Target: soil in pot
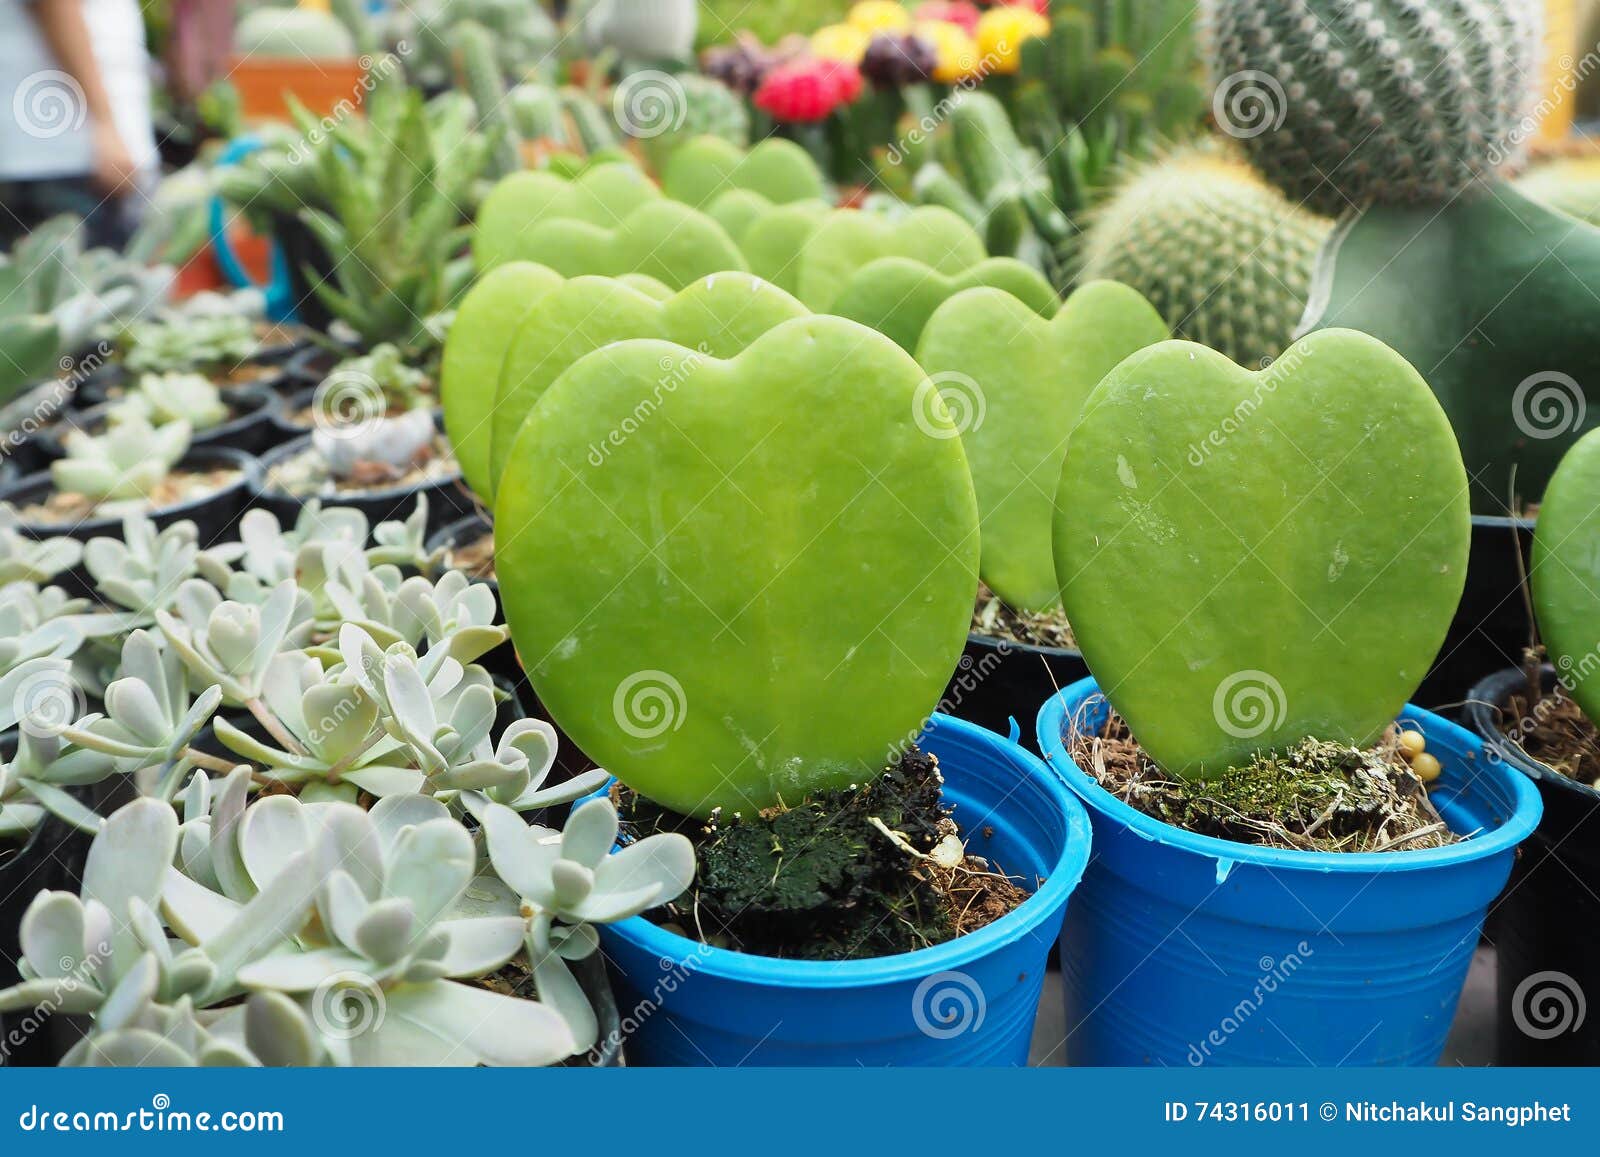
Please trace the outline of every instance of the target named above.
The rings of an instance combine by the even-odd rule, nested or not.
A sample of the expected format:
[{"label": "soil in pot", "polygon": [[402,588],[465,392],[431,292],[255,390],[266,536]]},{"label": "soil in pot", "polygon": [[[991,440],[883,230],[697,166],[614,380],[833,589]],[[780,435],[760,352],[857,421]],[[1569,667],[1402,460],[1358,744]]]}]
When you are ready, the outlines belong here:
[{"label": "soil in pot", "polygon": [[488,530],[466,541],[451,547],[445,557],[443,565],[449,569],[463,571],[469,578],[491,582],[496,581],[493,531]]},{"label": "soil in pot", "polygon": [[793,806],[768,808],[755,816],[715,814],[710,820],[691,819],[663,809],[619,785],[612,790],[628,832],[640,838],[661,831],[680,831],[695,845],[697,862],[696,882],[678,902],[646,915],[656,922],[704,943],[761,956],[818,960],[855,960],[908,952],[944,943],[988,925],[1021,905],[1038,882],[1009,877],[1001,866],[967,852],[963,835],[942,798],[943,780],[936,757],[913,747],[873,782],[854,790],[824,792]]},{"label": "soil in pot", "polygon": [[1499,733],[1518,744],[1528,756],[1581,784],[1600,789],[1600,732],[1557,682],[1552,691],[1537,698],[1532,693],[1532,685],[1511,694],[1499,718]]},{"label": "soil in pot", "polygon": [[984,637],[1027,646],[1073,650],[1076,644],[1064,611],[1060,607],[1044,612],[1021,611],[1007,605],[985,584],[980,584],[970,632]]},{"label": "soil in pot", "polygon": [[1240,843],[1301,851],[1359,853],[1439,848],[1459,841],[1429,800],[1425,780],[1439,776],[1439,762],[1426,751],[1422,733],[1391,726],[1377,745],[1367,750],[1309,739],[1284,754],[1259,754],[1249,766],[1231,768],[1213,779],[1189,781],[1167,775],[1144,753],[1120,716],[1111,712],[1097,733],[1074,727],[1068,748],[1077,765],[1089,771],[1107,791],[1150,817],[1192,833]]},{"label": "soil in pot", "polygon": [[16,510],[20,522],[39,527],[66,526],[87,521],[121,517],[129,513],[151,511],[194,502],[238,483],[245,472],[238,466],[228,462],[175,468],[147,495],[134,499],[105,502],[83,495],[52,490],[40,500],[17,505]]}]

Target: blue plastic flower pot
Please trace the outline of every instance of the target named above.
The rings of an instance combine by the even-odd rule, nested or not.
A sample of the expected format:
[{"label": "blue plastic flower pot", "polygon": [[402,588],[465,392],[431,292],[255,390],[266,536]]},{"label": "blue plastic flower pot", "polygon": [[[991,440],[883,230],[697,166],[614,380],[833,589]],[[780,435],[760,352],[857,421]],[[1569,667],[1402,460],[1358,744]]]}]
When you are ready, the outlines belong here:
[{"label": "blue plastic flower pot", "polygon": [[1095,852],[1063,930],[1061,958],[1066,997],[1069,1063],[1080,1065],[1432,1065],[1442,1052],[1487,907],[1507,881],[1517,845],[1536,827],[1542,807],[1530,781],[1486,756],[1479,738],[1429,712],[1409,706],[1401,718],[1418,726],[1444,769],[1431,798],[1450,828],[1471,838],[1441,849],[1349,854],[1276,850],[1194,834],[1146,816],[1106,791],[1068,755],[1062,738],[1072,724],[1097,730],[1108,710],[1092,678],[1061,691],[1043,706],[1036,727],[1043,752],[1092,812]]},{"label": "blue plastic flower pot", "polygon": [[1015,743],[965,721],[935,715],[922,739],[923,748],[937,756],[945,779],[945,794],[972,850],[1014,876],[1042,881],[1027,902],[996,922],[951,942],[918,951],[875,959],[838,962],[775,959],[705,946],[637,917],[599,930],[612,968],[629,1066],[1025,1065],[1050,946],[1060,932],[1063,912],[1088,860],[1090,829],[1087,813],[1044,764]]}]

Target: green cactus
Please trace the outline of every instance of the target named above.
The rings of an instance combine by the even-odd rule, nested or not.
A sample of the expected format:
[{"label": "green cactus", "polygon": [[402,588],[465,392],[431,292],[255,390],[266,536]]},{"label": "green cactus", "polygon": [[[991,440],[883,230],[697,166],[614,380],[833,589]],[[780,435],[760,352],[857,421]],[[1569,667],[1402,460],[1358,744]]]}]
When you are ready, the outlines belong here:
[{"label": "green cactus", "polygon": [[[654,170],[660,172],[677,147],[702,136],[718,138],[742,150],[750,141],[750,115],[744,98],[716,79],[696,73],[681,73],[671,79],[681,95],[667,101],[672,117],[664,132],[653,131],[662,126],[651,120],[651,131],[630,134],[638,137]],[[618,114],[617,101],[625,102],[633,92],[624,84],[615,91],[612,111]],[[617,118],[626,133],[629,121],[625,106]]]},{"label": "green cactus", "polygon": [[539,300],[563,282],[559,275],[536,263],[515,261],[501,264],[479,279],[461,302],[446,339],[441,360],[440,391],[446,431],[464,477],[475,492],[486,497],[492,494],[490,469],[491,425],[489,417],[506,354],[522,319]]},{"label": "green cactus", "polygon": [[659,192],[637,167],[616,161],[588,168],[570,180],[551,173],[524,171],[503,178],[491,189],[479,208],[473,242],[474,260],[481,272],[507,261],[525,258],[534,229],[544,221],[573,220],[604,227],[616,226],[633,211],[660,198]]},{"label": "green cactus", "polygon": [[1382,342],[1352,331],[1330,331],[1303,338],[1268,369],[1254,374],[1201,345],[1168,341],[1132,355],[1094,389],[1071,436],[1056,498],[1054,554],[1065,609],[1090,669],[1149,755],[1171,774],[1207,777],[1310,738],[1365,746],[1380,737],[1429,669],[1451,623],[1465,580],[1471,531],[1466,476],[1448,421],[1418,371]]},{"label": "green cactus", "polygon": [[523,169],[521,138],[495,54],[494,43],[487,29],[473,21],[463,21],[454,28],[453,41],[461,59],[467,90],[477,110],[477,126],[490,140],[489,176],[503,177]]},{"label": "green cactus", "polygon": [[1177,335],[1209,346],[1242,364],[1257,364],[1276,355],[1291,342],[1307,301],[1319,248],[1332,225],[1295,208],[1240,164],[1204,150],[1190,148],[1133,169],[1109,201],[1096,210],[1081,243],[1081,278],[1117,280],[1138,290],[1154,304]]},{"label": "green cactus", "polygon": [[1206,0],[1213,44],[1214,111],[1222,128],[1240,140],[1263,175],[1294,201],[1329,216],[1371,204],[1407,204],[1444,199],[1523,154],[1530,135],[1523,122],[1533,111],[1542,45],[1542,5],[1526,0],[1484,0],[1468,4],[1434,0]]},{"label": "green cactus", "polygon": [[1600,646],[1600,528],[1594,516],[1600,500],[1600,432],[1591,431],[1570,449],[1551,478],[1543,499],[1533,543],[1531,586],[1538,624],[1564,691],[1577,702],[1591,721],[1600,719],[1600,679],[1593,678],[1595,656]]},{"label": "green cactus", "polygon": [[[1023,42],[1017,123],[1049,172],[1053,203],[1070,219],[1091,206],[1097,194],[1123,161],[1144,151],[1152,140],[1184,139],[1198,131],[1206,100],[1194,38],[1195,0],[1051,0],[1049,35]],[[1055,229],[1035,221],[1043,237],[1056,239]]]},{"label": "green cactus", "polygon": [[259,8],[242,17],[235,30],[234,47],[239,54],[267,59],[297,59],[309,61],[354,58],[357,54],[356,43],[343,23],[332,14],[307,8]]},{"label": "green cactus", "polygon": [[601,151],[617,147],[618,143],[616,128],[607,112],[597,105],[586,91],[568,85],[560,90],[559,96],[563,110],[583,151],[591,156]]},{"label": "green cactus", "polygon": [[990,258],[952,276],[944,276],[913,257],[885,257],[871,262],[859,269],[833,301],[829,312],[864,324],[891,338],[906,351],[914,353],[926,324],[947,300],[975,287],[989,287],[1002,292],[1038,317],[1051,318],[1061,303],[1050,283],[1035,269],[1012,258]]},{"label": "green cactus", "polygon": [[966,185],[982,207],[990,252],[997,255],[1015,253],[1015,244],[1001,248],[998,223],[1025,219],[1048,244],[1058,244],[1071,234],[1071,223],[1053,201],[1047,170],[1036,153],[1022,146],[1003,105],[994,96],[978,91],[967,93],[952,108],[949,119],[953,151],[962,169]]},{"label": "green cactus", "polygon": [[1011,606],[1024,611],[1047,612],[1060,601],[1052,545],[1054,499],[1070,434],[1088,394],[1127,356],[1170,337],[1158,313],[1136,291],[1112,282],[1094,282],[1078,288],[1050,321],[1011,295],[992,288],[971,289],[951,297],[931,316],[915,356],[954,409],[968,416],[962,432],[979,501],[984,582]]},{"label": "green cactus", "polygon": [[719,137],[701,136],[681,145],[673,151],[661,174],[663,191],[671,198],[697,208],[706,206],[717,196],[733,187],[759,193],[775,204],[826,198],[826,182],[812,158],[801,146],[781,138],[768,138],[747,151]]},{"label": "green cactus", "polygon": [[828,311],[859,270],[868,263],[881,257],[904,256],[921,261],[934,271],[949,276],[958,275],[985,260],[988,255],[976,231],[956,214],[936,206],[921,206],[897,218],[856,210],[837,210],[827,213],[805,239],[796,263],[795,295],[815,311]]},{"label": "green cactus", "polygon": [[1600,345],[1600,316],[1593,307],[1592,287],[1600,282],[1600,230],[1529,200],[1508,185],[1498,185],[1435,206],[1375,206],[1342,222],[1323,254],[1305,329],[1354,328],[1385,341],[1425,372],[1452,423],[1471,477],[1474,512],[1501,515],[1538,500],[1563,454],[1585,432],[1600,424],[1600,407],[1592,393],[1596,350]]},{"label": "green cactus", "polygon": [[[963,648],[977,586],[977,508],[961,445],[943,405],[922,409],[924,372],[890,340],[840,318],[806,316],[782,324],[726,362],[660,340],[620,341],[582,359],[556,381],[524,426],[496,503],[497,559],[509,625],[540,700],[581,748],[647,797],[684,814],[747,811],[869,781],[922,728]],[[638,418],[641,399],[654,396],[665,373],[687,376],[652,417]],[[842,440],[826,414],[846,414],[857,436]]]},{"label": "green cactus", "polygon": [[573,139],[566,122],[559,92],[550,86],[531,82],[525,82],[508,89],[507,102],[520,136],[526,141],[546,144],[558,148],[567,148],[573,146]]},{"label": "green cactus", "polygon": [[[544,296],[515,330],[501,368],[497,389],[492,396],[479,393],[479,411],[492,427],[489,488],[479,491],[493,497],[515,451],[518,434],[527,416],[562,372],[585,354],[618,340],[660,337],[713,357],[730,357],[744,350],[754,339],[783,322],[807,314],[803,306],[784,291],[744,273],[725,273],[703,278],[664,301],[608,278],[579,277]],[[664,377],[661,389],[675,388],[678,383]]]}]

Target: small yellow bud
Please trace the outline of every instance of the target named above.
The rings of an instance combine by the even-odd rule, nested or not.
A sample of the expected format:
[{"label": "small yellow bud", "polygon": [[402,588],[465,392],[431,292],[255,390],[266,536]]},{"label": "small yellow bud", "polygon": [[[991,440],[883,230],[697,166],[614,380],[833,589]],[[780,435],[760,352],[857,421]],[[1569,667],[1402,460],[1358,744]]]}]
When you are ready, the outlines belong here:
[{"label": "small yellow bud", "polygon": [[1431,784],[1439,778],[1442,772],[1441,764],[1434,756],[1425,752],[1419,752],[1412,760],[1411,765],[1413,770],[1423,782]]},{"label": "small yellow bud", "polygon": [[1407,729],[1399,732],[1398,743],[1400,752],[1405,759],[1411,761],[1424,751],[1426,744],[1424,735],[1419,731]]}]

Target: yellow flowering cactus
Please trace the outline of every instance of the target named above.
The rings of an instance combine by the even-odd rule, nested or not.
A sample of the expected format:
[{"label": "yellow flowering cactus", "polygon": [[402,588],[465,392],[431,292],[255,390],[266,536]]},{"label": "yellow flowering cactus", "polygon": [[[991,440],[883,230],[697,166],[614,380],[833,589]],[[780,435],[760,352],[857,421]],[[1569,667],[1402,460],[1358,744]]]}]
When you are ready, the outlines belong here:
[{"label": "yellow flowering cactus", "polygon": [[813,54],[819,58],[853,64],[858,64],[862,61],[873,33],[858,25],[849,23],[836,23],[817,30],[810,38],[810,46]]},{"label": "yellow flowering cactus", "polygon": [[977,48],[988,70],[1004,74],[1014,74],[1019,70],[1021,59],[1021,45],[1025,40],[1045,36],[1049,30],[1049,21],[1030,7],[1009,5],[989,9],[979,20],[976,32]]},{"label": "yellow flowering cactus", "polygon": [[948,84],[958,83],[980,73],[980,56],[977,42],[957,25],[941,22],[918,22],[913,33],[933,48],[936,60],[931,76],[936,82]]},{"label": "yellow flowering cactus", "polygon": [[900,4],[891,0],[862,0],[851,8],[847,16],[847,23],[867,34],[883,31],[904,31],[912,26],[911,14]]}]

